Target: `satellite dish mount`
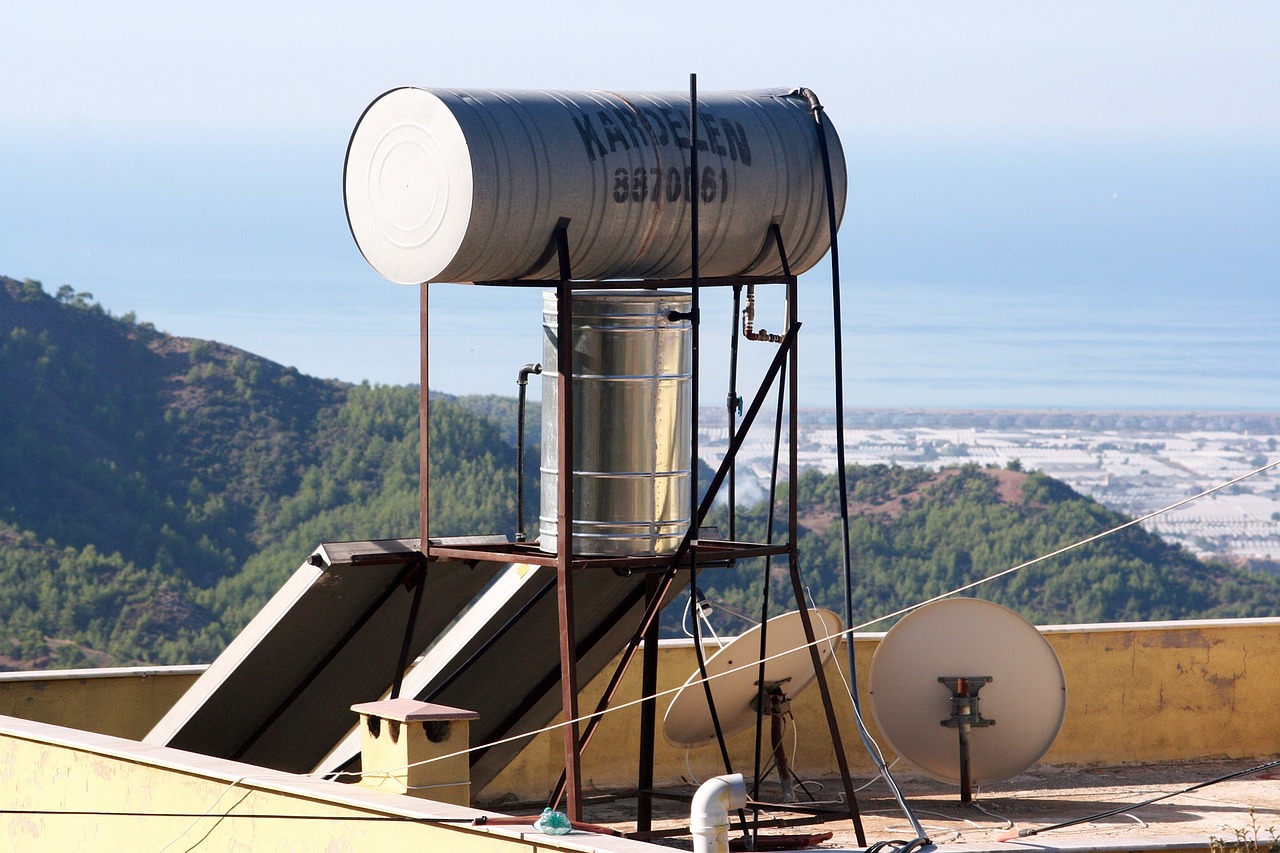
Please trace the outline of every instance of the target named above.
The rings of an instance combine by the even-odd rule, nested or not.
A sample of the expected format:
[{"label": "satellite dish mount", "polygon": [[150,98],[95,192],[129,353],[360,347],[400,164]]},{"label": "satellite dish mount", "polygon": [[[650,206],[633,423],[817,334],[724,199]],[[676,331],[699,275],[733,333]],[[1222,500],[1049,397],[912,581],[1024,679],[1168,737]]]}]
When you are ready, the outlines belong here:
[{"label": "satellite dish mount", "polygon": [[790,714],[790,698],[783,690],[783,686],[792,679],[788,677],[779,681],[767,682],[756,682],[757,687],[762,687],[757,696],[752,702],[752,708],[756,713],[769,716],[771,745],[772,752],[782,790],[782,801],[788,803],[795,802],[794,786],[783,739],[785,727],[785,716]]},{"label": "satellite dish mount", "polygon": [[995,721],[982,717],[979,707],[979,690],[993,680],[992,676],[939,676],[937,680],[951,691],[951,716],[940,721],[941,725],[958,730],[961,803],[970,803],[972,799],[970,754],[970,732],[973,727],[983,728],[995,725]]}]

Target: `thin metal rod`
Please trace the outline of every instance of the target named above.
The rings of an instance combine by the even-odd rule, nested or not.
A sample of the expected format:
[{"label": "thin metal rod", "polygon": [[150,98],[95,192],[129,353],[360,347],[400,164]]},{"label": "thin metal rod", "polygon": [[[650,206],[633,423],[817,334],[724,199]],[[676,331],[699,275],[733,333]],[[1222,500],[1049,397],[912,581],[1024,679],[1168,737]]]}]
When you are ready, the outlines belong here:
[{"label": "thin metal rod", "polygon": [[557,353],[558,387],[557,438],[559,451],[558,468],[557,547],[557,599],[559,615],[559,638],[562,712],[568,723],[564,728],[564,758],[568,799],[566,812],[570,820],[582,821],[577,668],[572,579],[573,511],[573,398],[572,289],[567,230],[559,226],[555,233],[561,277],[557,287],[558,309],[556,349]]},{"label": "thin metal rod", "polygon": [[[778,472],[786,382],[785,373],[780,375],[778,386],[778,396],[775,408],[774,444],[767,516],[766,544],[772,544],[778,481]],[[758,677],[757,708],[761,710],[764,706],[764,683],[765,659],[767,655],[767,622],[771,593],[770,589],[772,560],[772,555],[765,557],[760,623],[761,631]],[[755,757],[753,799],[759,801],[759,786],[761,781],[763,725],[762,714],[758,710],[756,724]],[[757,836],[760,828],[759,813],[757,808],[753,825],[753,835]]]},{"label": "thin metal rod", "polygon": [[429,456],[430,440],[429,411],[429,340],[428,301],[429,284],[423,282],[420,286],[420,402],[419,406],[420,472],[420,498],[419,502],[420,522],[420,541],[419,550],[425,555],[430,555],[430,501],[429,496],[430,474]]},{"label": "thin metal rod", "polygon": [[[741,305],[742,285],[735,285],[733,289],[733,300],[730,321],[730,342],[729,387],[726,400],[728,412],[728,434],[733,435],[736,430],[737,417],[740,410],[740,400],[737,389],[739,352],[738,319]],[[728,482],[728,537],[730,541],[736,541],[736,467],[730,470]]]},{"label": "thin metal rod", "polygon": [[[709,511],[731,467],[731,463],[736,457],[750,432],[752,426],[769,390],[773,385],[793,345],[801,325],[799,322],[793,324],[785,335],[766,373],[737,433],[732,437],[724,459],[704,494],[698,510],[699,524]],[[674,564],[679,564],[682,552],[678,551]]]},{"label": "thin metal rod", "polygon": [[[691,185],[689,195],[690,202],[691,252],[691,350],[692,368],[690,381],[692,402],[690,446],[691,444],[691,470],[690,474],[691,506],[699,503],[698,452],[699,345],[699,189],[697,83],[695,74],[690,74],[690,104],[689,108]],[[715,704],[711,685],[707,675],[700,620],[694,618],[694,652],[725,773],[733,773],[732,764]],[[697,589],[698,562],[696,529],[701,519],[691,521],[696,530],[689,549],[690,569],[690,595]]]}]

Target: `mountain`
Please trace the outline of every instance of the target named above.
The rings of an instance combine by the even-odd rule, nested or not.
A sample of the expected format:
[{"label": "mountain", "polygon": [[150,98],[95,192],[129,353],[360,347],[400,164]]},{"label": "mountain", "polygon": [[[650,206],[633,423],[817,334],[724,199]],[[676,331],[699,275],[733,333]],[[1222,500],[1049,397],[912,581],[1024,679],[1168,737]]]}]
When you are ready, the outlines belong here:
[{"label": "mountain", "polygon": [[[894,620],[883,618],[928,598],[941,595],[1024,564],[1028,565],[964,593],[1006,605],[1039,625],[1202,618],[1275,616],[1280,598],[1280,581],[1274,575],[1202,560],[1134,524],[1078,547],[1130,520],[1040,472],[968,466],[938,470],[876,465],[848,469],[850,563],[855,624],[872,623],[866,630],[886,630]],[[798,485],[799,551],[809,593],[815,602],[844,614],[844,561],[837,475],[804,471]],[[757,618],[765,574],[758,567],[708,572],[702,587],[711,600]],[[763,506],[739,513],[737,535],[760,540],[767,532]],[[771,567],[770,596],[788,610],[793,599],[785,565]]]},{"label": "mountain", "polygon": [[[30,666],[209,660],[315,546],[325,540],[418,535],[418,390],[410,387],[374,387],[319,380],[224,344],[165,335],[130,315],[115,317],[68,286],[49,296],[38,281],[0,280],[0,538],[0,665]],[[452,399],[433,403],[433,533],[507,531],[514,525],[515,452],[498,425]],[[5,626],[13,640],[4,648]]]},{"label": "mountain", "polygon": [[[114,317],[86,294],[65,285],[51,296],[38,281],[0,278],[0,586],[0,667],[18,668],[210,661],[319,542],[418,535],[418,389],[319,380],[224,344],[169,336],[132,316]],[[969,467],[933,471],[876,466],[849,469],[855,618],[871,619],[1097,534],[1125,520],[1043,474]],[[1280,580],[1198,559],[1135,527],[974,590],[1043,623],[1274,615]],[[492,397],[454,398],[432,394],[432,535],[515,533],[514,401]],[[836,479],[808,470],[799,479],[801,566],[815,602],[843,611],[841,529]],[[714,601],[756,616],[764,572],[758,560],[730,569],[709,569],[699,581]],[[530,411],[525,486],[529,520],[537,516],[537,409]],[[764,541],[766,506],[741,509],[737,538]],[[770,568],[774,608],[794,607],[781,565]],[[724,509],[712,522],[727,530]],[[676,631],[679,607],[666,620]]]}]

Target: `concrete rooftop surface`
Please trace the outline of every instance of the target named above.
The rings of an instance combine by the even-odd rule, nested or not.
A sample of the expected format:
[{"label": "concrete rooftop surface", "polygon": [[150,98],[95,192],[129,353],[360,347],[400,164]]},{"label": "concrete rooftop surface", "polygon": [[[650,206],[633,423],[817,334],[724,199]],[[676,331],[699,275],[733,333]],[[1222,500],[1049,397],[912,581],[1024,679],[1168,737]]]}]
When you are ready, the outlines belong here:
[{"label": "concrete rooftop surface", "polygon": [[[1280,831],[1280,767],[1184,792],[1187,788],[1266,764],[1263,759],[1191,761],[1104,766],[1037,766],[1011,779],[974,790],[972,803],[961,804],[956,787],[895,767],[892,774],[933,844],[940,850],[1007,853],[1031,850],[1093,850],[1138,851],[1211,849],[1215,841],[1232,850],[1252,841],[1264,851]],[[857,799],[867,843],[913,839],[913,829],[883,781],[861,779]],[[808,849],[862,851],[848,818],[819,824],[761,831],[761,835],[833,833],[833,837]],[[588,806],[586,818],[626,831],[632,828],[621,815],[634,807],[628,800],[597,802]],[[655,829],[688,827],[688,805],[671,799],[656,805]],[[840,791],[839,779],[829,778],[808,782],[816,800]],[[654,843],[677,849],[692,849],[688,838],[654,839]],[[1010,841],[999,840],[1028,829],[1040,832]],[[730,839],[743,836],[735,816]],[[1056,830],[1048,827],[1077,820],[1076,825]],[[1144,806],[1138,804],[1168,794],[1175,795]],[[1109,817],[1094,817],[1120,808],[1125,810]]]}]

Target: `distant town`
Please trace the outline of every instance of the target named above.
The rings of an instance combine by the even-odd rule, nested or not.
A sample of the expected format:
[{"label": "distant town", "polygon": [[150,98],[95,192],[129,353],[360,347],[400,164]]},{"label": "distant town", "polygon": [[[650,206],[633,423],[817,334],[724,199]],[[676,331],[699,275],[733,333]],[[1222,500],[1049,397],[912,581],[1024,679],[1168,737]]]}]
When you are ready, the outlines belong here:
[{"label": "distant town", "polygon": [[[1280,460],[1280,414],[1000,411],[855,410],[846,415],[846,462],[861,465],[886,464],[933,468],[969,464],[1043,471],[1112,509],[1134,516],[1151,513]],[[1280,571],[1280,470],[1261,473],[1143,523],[1144,527],[1200,556],[1224,559]],[[737,485],[740,503],[760,498],[771,468],[773,416],[760,416],[741,454]],[[834,411],[803,410],[800,417],[798,451],[801,466],[835,472],[837,439]],[[713,468],[723,459],[729,443],[727,412],[704,407],[700,414],[698,455]]]}]

